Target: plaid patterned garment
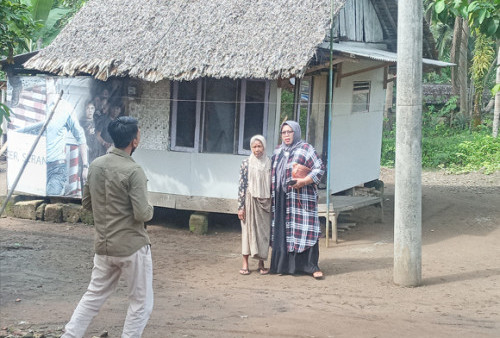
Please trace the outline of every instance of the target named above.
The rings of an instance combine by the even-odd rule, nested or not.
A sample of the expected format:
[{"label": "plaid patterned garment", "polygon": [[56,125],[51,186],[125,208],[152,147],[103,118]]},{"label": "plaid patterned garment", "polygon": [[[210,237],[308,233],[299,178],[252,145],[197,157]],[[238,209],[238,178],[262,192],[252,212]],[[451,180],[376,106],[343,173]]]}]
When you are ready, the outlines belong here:
[{"label": "plaid patterned garment", "polygon": [[[292,151],[288,158],[286,166],[286,181],[288,182],[292,177],[292,167],[293,163],[298,163],[306,166],[312,169],[308,176],[311,176],[315,184],[307,185],[299,190],[287,186],[286,199],[286,234],[287,248],[288,252],[295,252],[300,253],[315,245],[321,232],[317,209],[317,199],[318,201],[317,187],[324,173],[324,169],[322,161],[317,155],[315,149],[309,144],[304,142],[301,146]],[[271,242],[274,238],[276,198],[276,190],[282,188],[276,187],[276,170],[278,162],[283,156],[281,146],[275,149],[272,159],[272,211]]]}]

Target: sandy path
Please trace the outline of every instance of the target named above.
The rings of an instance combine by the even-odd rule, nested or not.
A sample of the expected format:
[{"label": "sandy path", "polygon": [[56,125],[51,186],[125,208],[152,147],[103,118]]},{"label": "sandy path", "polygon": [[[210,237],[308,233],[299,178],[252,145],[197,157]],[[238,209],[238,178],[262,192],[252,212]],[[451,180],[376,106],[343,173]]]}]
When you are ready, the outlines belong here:
[{"label": "sandy path", "polygon": [[[257,262],[252,262],[250,276],[241,276],[237,273],[241,263],[239,226],[234,216],[216,218],[208,236],[198,236],[188,233],[187,226],[166,215],[153,221],[149,228],[153,243],[155,308],[143,337],[500,337],[500,191],[500,173],[488,176],[477,174],[454,176],[436,172],[425,172],[423,176],[423,249],[422,265],[423,285],[417,288],[401,288],[392,283],[394,179],[392,170],[384,169],[381,177],[386,183],[385,223],[375,223],[377,212],[374,207],[368,207],[353,214],[348,221],[358,223],[352,230],[339,233],[339,244],[326,249],[321,241],[320,266],[327,276],[323,281],[317,281],[308,276],[261,276],[256,272]],[[93,229],[84,225],[58,224],[3,218],[0,222],[1,326],[22,329],[29,327],[37,332],[58,331],[68,319],[87,285],[91,270]],[[111,337],[119,337],[126,311],[126,287],[122,282],[117,291],[107,302],[87,332],[88,338],[107,330]]]}]

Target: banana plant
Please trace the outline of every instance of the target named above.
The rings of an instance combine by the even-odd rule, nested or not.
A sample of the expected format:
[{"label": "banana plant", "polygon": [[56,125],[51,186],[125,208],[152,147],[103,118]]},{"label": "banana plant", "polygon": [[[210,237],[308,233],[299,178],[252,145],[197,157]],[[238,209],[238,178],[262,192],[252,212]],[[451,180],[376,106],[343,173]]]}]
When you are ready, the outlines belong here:
[{"label": "banana plant", "polygon": [[32,38],[27,43],[29,52],[36,49],[40,49],[51,42],[56,37],[59,32],[57,25],[58,22],[68,14],[71,10],[70,8],[58,7],[57,8],[55,0],[22,0],[31,9],[31,13],[33,20],[41,25],[40,29],[36,31]]}]

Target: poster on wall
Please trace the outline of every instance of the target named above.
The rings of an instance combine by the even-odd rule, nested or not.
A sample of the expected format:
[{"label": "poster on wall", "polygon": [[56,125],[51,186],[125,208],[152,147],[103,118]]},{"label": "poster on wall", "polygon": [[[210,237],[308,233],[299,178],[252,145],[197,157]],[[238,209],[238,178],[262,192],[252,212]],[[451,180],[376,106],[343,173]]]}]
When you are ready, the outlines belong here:
[{"label": "poster on wall", "polygon": [[[54,113],[34,152],[31,156],[15,190],[21,192],[44,196],[63,196],[80,198],[88,170],[88,165],[97,157],[105,154],[113,143],[107,129],[108,123],[125,113],[125,109],[122,90],[124,84],[118,78],[104,83],[88,77],[71,78],[40,76],[15,76],[8,78],[8,87],[7,104],[12,110],[7,133],[9,144],[7,155],[8,167],[7,177],[8,189],[12,189],[15,180],[34,142],[54,107]],[[63,94],[56,106],[61,90]]]}]

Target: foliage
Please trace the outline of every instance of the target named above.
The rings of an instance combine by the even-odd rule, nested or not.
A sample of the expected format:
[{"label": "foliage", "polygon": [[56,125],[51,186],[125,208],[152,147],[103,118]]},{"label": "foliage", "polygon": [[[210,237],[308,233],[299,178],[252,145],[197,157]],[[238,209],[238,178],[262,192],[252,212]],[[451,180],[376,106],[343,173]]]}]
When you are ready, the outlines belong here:
[{"label": "foliage", "polygon": [[[2,103],[0,103],[0,121],[3,121],[4,119],[9,122],[10,122],[9,115],[10,117],[10,108],[6,105]],[[0,127],[0,135],[2,134],[2,130]]]},{"label": "foliage", "polygon": [[451,17],[454,17],[459,15],[468,20],[470,28],[478,28],[481,33],[485,35],[496,39],[500,39],[500,0],[476,0],[472,1],[468,0],[437,0],[429,5],[434,8],[434,13],[438,20],[444,23],[448,23]]},{"label": "foliage", "polygon": [[63,26],[60,25],[61,20],[65,18],[71,11],[71,9],[58,4],[58,1],[54,0],[22,0],[30,9],[33,20],[39,24],[40,29],[37,29],[27,41],[27,48],[24,50],[17,50],[17,53],[22,53],[26,51],[32,51],[43,47],[49,44],[57,35]]},{"label": "foliage", "polygon": [[[0,57],[6,57],[8,62],[13,62],[14,51],[18,50],[18,47],[27,48],[27,44],[26,42],[38,26],[31,16],[29,8],[27,5],[18,0],[0,0]],[[10,109],[5,104],[0,104],[0,124],[4,119],[9,120]]]},{"label": "foliage", "polygon": [[24,49],[28,49],[27,41],[29,40],[39,26],[35,22],[31,14],[29,6],[19,0],[0,0],[0,56],[7,57],[8,62],[13,62],[14,51],[18,51],[18,48]]},{"label": "foliage", "polygon": [[423,74],[423,82],[425,83],[442,84],[448,84],[450,83],[451,75],[451,67],[446,67],[444,68],[438,70],[440,71],[437,71],[427,72]]},{"label": "foliage", "polygon": [[449,170],[456,173],[462,173],[480,170],[488,174],[500,170],[500,138],[494,138],[487,132],[482,133],[473,133],[471,139],[462,141],[457,145],[457,149],[453,155],[449,157],[448,166]]},{"label": "foliage", "polygon": [[[500,170],[500,139],[490,136],[488,120],[477,130],[473,132],[469,131],[470,118],[456,113],[456,97],[451,99],[441,110],[429,105],[423,115],[422,162],[423,168],[432,169],[443,168],[450,172],[457,173],[464,173],[474,171],[481,171],[488,174]],[[385,166],[395,166],[395,127],[390,131],[384,131],[382,145],[381,164]]]},{"label": "foliage", "polygon": [[280,119],[280,123],[286,120],[290,120],[294,118],[294,94],[293,90],[287,88],[283,88],[282,90],[281,97],[281,106]]},{"label": "foliage", "polygon": [[472,78],[476,87],[482,90],[483,86],[483,79],[487,72],[491,63],[495,57],[495,52],[492,41],[488,39],[485,35],[479,32],[476,32],[475,46],[475,53],[472,59],[472,63],[471,70]]}]

